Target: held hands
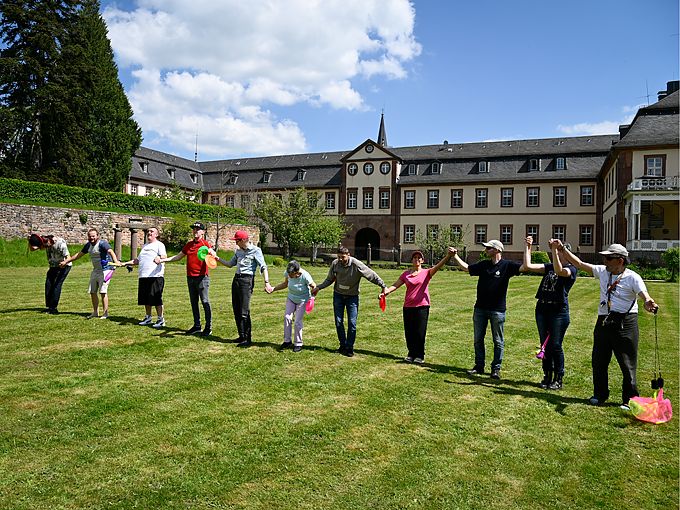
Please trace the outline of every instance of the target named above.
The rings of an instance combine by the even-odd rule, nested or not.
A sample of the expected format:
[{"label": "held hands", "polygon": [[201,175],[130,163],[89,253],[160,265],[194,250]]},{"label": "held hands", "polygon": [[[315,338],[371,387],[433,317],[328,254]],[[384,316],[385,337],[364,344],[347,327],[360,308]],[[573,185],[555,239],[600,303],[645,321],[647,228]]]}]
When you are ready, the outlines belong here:
[{"label": "held hands", "polygon": [[315,297],[318,293],[320,288],[316,287],[315,288],[311,290],[311,295]]},{"label": "held hands", "polygon": [[161,261],[161,257],[160,256],[156,256],[154,259],[154,263],[158,265],[162,263]]},{"label": "held hands", "polygon": [[532,236],[528,236],[525,238],[525,242],[528,247],[531,247],[533,244],[533,238]]},{"label": "held hands", "polygon": [[274,289],[269,283],[265,283],[265,291],[269,294],[271,294],[274,290]]},{"label": "held hands", "polygon": [[457,251],[458,250],[454,247],[449,246],[448,248],[446,256],[447,260],[448,260],[455,255],[456,255]]},{"label": "held hands", "polygon": [[213,248],[209,248],[208,250],[208,254],[213,257],[217,258],[218,256],[216,252]]}]

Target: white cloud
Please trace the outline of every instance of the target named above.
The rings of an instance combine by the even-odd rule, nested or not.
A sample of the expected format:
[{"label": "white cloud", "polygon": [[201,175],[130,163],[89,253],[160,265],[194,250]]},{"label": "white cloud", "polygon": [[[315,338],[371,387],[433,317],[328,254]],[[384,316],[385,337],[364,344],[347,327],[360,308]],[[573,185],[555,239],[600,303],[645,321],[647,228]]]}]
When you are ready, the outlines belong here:
[{"label": "white cloud", "polygon": [[[137,0],[137,9],[129,13],[110,6],[103,13],[119,66],[131,70],[134,80],[128,91],[136,117],[145,132],[151,131],[170,143],[191,149],[196,128],[202,133],[201,152],[218,156],[243,153],[299,152],[305,150],[305,136],[294,121],[276,118],[268,109],[271,105],[286,107],[301,103],[337,109],[360,110],[366,108],[363,98],[351,81],[376,76],[399,79],[407,76],[406,64],[420,54],[421,48],[414,36],[415,11],[409,0],[289,0],[285,2],[226,0]],[[210,129],[221,129],[221,134],[209,135]]]},{"label": "white cloud", "polygon": [[571,125],[557,125],[558,131],[570,136],[579,136],[609,134],[614,134],[619,132],[619,126],[623,124],[629,124],[633,119],[638,110],[642,105],[633,107],[629,106],[623,106],[622,111],[623,117],[617,121],[612,121],[608,120],[596,122],[584,122]]}]

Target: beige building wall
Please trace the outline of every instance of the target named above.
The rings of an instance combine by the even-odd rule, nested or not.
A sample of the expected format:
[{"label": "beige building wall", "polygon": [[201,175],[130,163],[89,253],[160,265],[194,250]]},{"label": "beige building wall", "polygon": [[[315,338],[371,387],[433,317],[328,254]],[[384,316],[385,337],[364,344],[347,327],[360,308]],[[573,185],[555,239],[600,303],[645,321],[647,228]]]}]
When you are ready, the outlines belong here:
[{"label": "beige building wall", "polygon": [[676,148],[674,149],[661,149],[641,151],[635,151],[633,154],[633,179],[643,177],[645,172],[645,156],[660,155],[666,156],[665,175],[668,178],[678,177],[680,174],[680,151]]},{"label": "beige building wall", "polygon": [[[392,193],[393,174],[395,170],[393,162],[394,158],[378,146],[369,144],[347,158],[345,165],[346,192],[356,192],[356,208],[349,208],[349,200],[346,205],[346,216],[359,215],[384,215],[389,214],[394,200]],[[389,193],[389,206],[380,208],[380,192]],[[373,198],[368,200],[370,207],[366,207],[367,194]],[[371,152],[366,152],[366,147],[372,147]]]}]

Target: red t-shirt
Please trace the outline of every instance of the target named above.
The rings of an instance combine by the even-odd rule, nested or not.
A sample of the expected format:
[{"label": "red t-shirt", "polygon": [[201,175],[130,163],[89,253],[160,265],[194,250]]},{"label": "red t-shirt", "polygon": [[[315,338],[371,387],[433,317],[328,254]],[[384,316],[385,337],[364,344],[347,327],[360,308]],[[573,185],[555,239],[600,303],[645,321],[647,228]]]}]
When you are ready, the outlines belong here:
[{"label": "red t-shirt", "polygon": [[186,266],[187,276],[201,276],[208,275],[208,268],[205,262],[198,259],[197,254],[198,249],[202,246],[206,246],[210,248],[212,246],[204,239],[198,240],[200,241],[190,240],[182,249],[182,253],[186,254],[187,261]]}]

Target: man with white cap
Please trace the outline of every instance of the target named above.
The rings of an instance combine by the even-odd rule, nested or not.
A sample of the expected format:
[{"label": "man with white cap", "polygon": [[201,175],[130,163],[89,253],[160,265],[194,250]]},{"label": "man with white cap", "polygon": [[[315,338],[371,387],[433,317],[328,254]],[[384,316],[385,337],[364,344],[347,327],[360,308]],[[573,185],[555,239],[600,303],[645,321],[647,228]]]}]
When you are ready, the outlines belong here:
[{"label": "man with white cap", "polygon": [[239,337],[236,341],[238,347],[246,348],[252,346],[252,327],[250,313],[250,304],[254,286],[255,272],[259,264],[265,285],[265,291],[270,294],[273,288],[270,284],[267,266],[261,249],[249,241],[249,232],[242,230],[237,230],[231,240],[236,242],[237,247],[231,259],[227,261],[217,257],[215,252],[211,249],[210,254],[216,257],[218,262],[225,266],[237,268],[232,283],[232,307]]},{"label": "man with white cap", "polygon": [[475,363],[474,367],[466,372],[470,375],[480,375],[484,373],[485,359],[485,347],[484,342],[487,326],[490,321],[494,348],[494,355],[491,364],[491,378],[500,380],[500,372],[504,351],[504,338],[503,331],[506,315],[506,299],[509,279],[519,274],[523,267],[519,262],[503,259],[504,244],[497,240],[492,240],[483,244],[486,253],[489,258],[469,265],[460,258],[455,249],[454,257],[459,266],[472,276],[479,276],[477,287],[477,296],[473,316]]},{"label": "man with white cap", "polygon": [[599,252],[604,258],[604,265],[592,265],[584,262],[562,245],[557,249],[562,251],[566,259],[573,263],[576,267],[592,275],[600,281],[600,297],[597,320],[594,331],[594,342],[592,354],[592,363],[594,394],[588,401],[595,406],[601,404],[609,398],[608,375],[608,367],[613,353],[617,360],[623,375],[622,390],[622,409],[628,409],[628,403],[631,397],[638,396],[636,381],[638,342],[639,336],[637,295],[644,299],[644,307],[647,311],[657,313],[658,306],[649,294],[641,276],[626,267],[629,262],[627,249],[620,244],[612,244],[606,250]]}]

